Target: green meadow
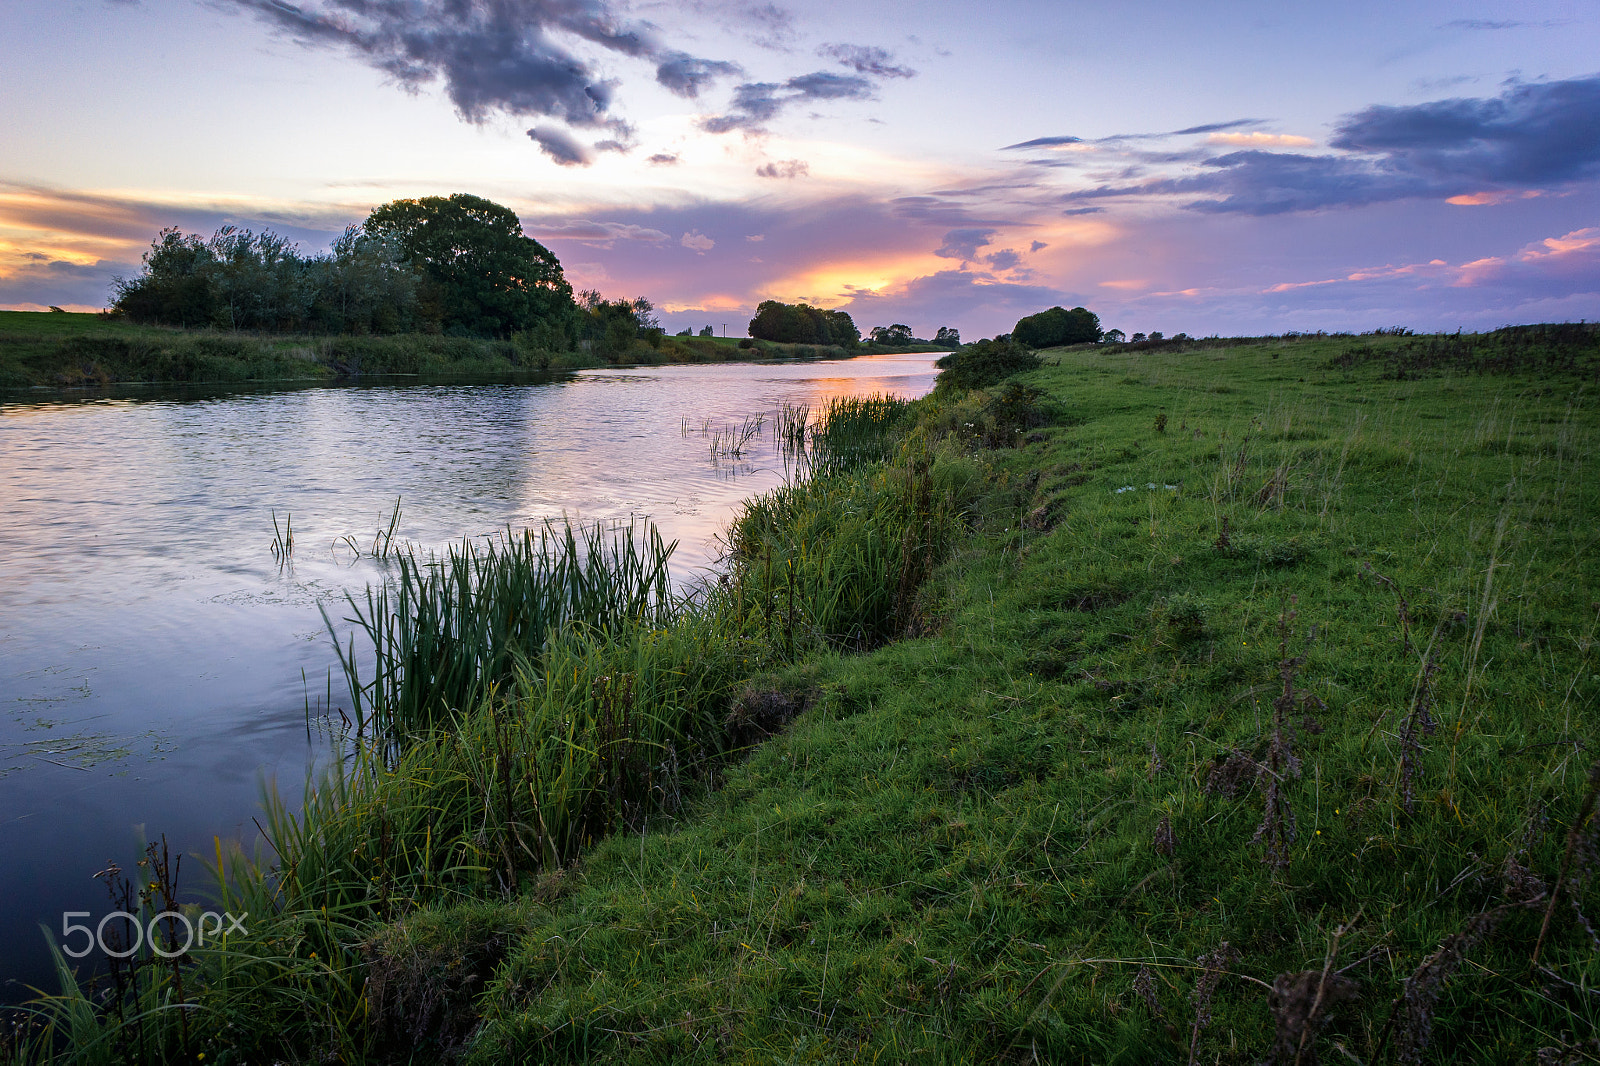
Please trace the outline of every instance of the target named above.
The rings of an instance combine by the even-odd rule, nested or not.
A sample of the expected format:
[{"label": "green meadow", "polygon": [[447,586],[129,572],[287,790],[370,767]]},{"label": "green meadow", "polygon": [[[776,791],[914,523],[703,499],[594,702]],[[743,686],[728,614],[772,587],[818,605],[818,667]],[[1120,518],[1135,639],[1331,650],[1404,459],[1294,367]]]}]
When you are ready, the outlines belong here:
[{"label": "green meadow", "polygon": [[[774,429],[811,454],[812,476],[750,502],[729,531],[724,577],[680,598],[659,577],[667,548],[649,536],[546,530],[428,563],[352,607],[381,651],[344,663],[364,729],[344,772],[310,787],[302,814],[271,798],[263,820],[276,855],[217,854],[219,903],[261,921],[176,963],[125,962],[91,991],[68,989],[14,1023],[0,1060],[247,1062],[1576,1062],[1600,1061],[1600,818],[1599,333],[1592,327],[1536,327],[1481,336],[1314,336],[1065,348],[1042,353],[1046,365],[990,388],[786,413]],[[167,876],[155,851],[127,889],[158,904]]]}]

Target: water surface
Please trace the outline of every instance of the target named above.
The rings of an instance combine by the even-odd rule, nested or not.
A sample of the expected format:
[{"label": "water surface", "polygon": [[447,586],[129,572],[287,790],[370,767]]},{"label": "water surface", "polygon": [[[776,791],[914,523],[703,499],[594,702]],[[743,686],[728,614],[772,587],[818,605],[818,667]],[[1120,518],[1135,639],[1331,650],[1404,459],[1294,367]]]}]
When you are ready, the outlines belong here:
[{"label": "water surface", "polygon": [[[933,385],[932,355],[896,355],[803,364],[690,366],[588,371],[549,383],[509,385],[385,385],[229,391],[134,389],[95,395],[14,395],[0,402],[0,850],[0,978],[51,986],[39,922],[59,931],[63,910],[110,911],[94,873],[114,859],[126,866],[145,841],[164,833],[176,848],[210,855],[212,837],[250,838],[261,787],[273,781],[294,796],[330,741],[307,724],[307,706],[347,705],[319,605],[341,619],[345,593],[382,579],[383,567],[364,553],[400,498],[399,538],[427,549],[565,515],[584,520],[651,519],[678,547],[672,560],[678,580],[716,562],[717,536],[741,499],[780,484],[786,473],[766,434],[742,459],[714,458],[701,427],[720,428],[789,403],[849,394],[921,395]],[[295,549],[286,567],[273,556],[274,511],[280,526],[292,516]],[[181,881],[195,887],[204,877],[191,859]],[[22,998],[24,989],[0,985],[0,1000]]]}]

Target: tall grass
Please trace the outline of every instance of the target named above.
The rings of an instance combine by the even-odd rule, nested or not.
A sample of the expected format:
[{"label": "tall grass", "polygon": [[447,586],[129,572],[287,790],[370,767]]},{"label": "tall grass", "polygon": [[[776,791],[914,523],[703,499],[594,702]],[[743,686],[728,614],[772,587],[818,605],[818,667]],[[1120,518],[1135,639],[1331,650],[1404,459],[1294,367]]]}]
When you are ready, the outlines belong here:
[{"label": "tall grass", "polygon": [[654,526],[623,526],[610,535],[605,527],[547,523],[537,530],[511,531],[481,546],[467,540],[448,549],[443,559],[420,560],[414,553],[396,553],[398,575],[393,583],[367,589],[364,604],[347,594],[350,618],[372,648],[372,671],[365,681],[355,638],[338,651],[357,719],[376,733],[392,739],[444,724],[453,712],[477,706],[519,666],[538,666],[551,632],[579,623],[609,634],[627,626],[668,624],[676,613],[667,564],[676,542],[665,544]]}]

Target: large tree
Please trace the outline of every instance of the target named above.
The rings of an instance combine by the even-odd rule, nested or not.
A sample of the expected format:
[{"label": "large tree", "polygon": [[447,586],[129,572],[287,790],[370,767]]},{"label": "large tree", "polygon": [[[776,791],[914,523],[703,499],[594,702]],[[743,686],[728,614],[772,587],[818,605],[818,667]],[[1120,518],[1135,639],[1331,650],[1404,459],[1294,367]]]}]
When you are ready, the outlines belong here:
[{"label": "large tree", "polygon": [[508,208],[476,196],[461,194],[394,201],[375,209],[362,226],[369,235],[394,241],[412,264],[424,272],[431,284],[424,302],[432,303],[440,328],[452,333],[504,336],[516,330],[531,329],[555,318],[570,318],[575,312],[571,289],[554,254],[524,233],[517,215]]},{"label": "large tree", "polygon": [[1102,333],[1098,316],[1081,306],[1069,310],[1056,306],[1048,310],[1019,319],[1011,335],[1015,340],[1032,348],[1047,348],[1070,344],[1099,342]]}]

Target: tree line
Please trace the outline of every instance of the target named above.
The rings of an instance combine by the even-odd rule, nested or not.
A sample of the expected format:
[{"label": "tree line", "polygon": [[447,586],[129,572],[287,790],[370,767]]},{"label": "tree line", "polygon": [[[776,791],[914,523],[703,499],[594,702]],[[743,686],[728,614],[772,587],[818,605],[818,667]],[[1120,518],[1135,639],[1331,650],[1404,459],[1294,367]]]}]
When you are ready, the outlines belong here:
[{"label": "tree line", "polygon": [[[585,350],[615,358],[642,342],[659,348],[664,334],[648,299],[609,300],[592,291],[574,293],[552,251],[523,233],[519,218],[511,209],[468,193],[398,200],[376,208],[361,225],[348,226],[324,254],[302,255],[295,244],[277,233],[225,226],[208,239],[173,228],[163,229],[144,256],[140,275],[113,280],[113,312],[143,324],[256,331],[375,334],[418,332],[501,338],[518,335],[533,346],[554,351]],[[747,326],[755,340],[856,349],[865,341],[881,348],[925,344],[903,323],[872,327],[864,337],[848,312],[766,299]],[[1083,307],[1056,307],[1020,318],[1011,333],[994,338],[1034,349],[1125,338],[1120,330],[1103,331],[1097,315]],[[959,330],[941,325],[931,344],[960,348]]]},{"label": "tree line", "polygon": [[173,228],[163,229],[144,256],[140,275],[113,281],[112,311],[144,324],[260,331],[376,334],[418,332],[501,338],[519,334],[535,346],[561,352],[585,347],[601,355],[619,355],[640,340],[659,340],[661,331],[649,300],[606,300],[597,292],[574,293],[554,253],[522,232],[520,220],[511,209],[470,194],[393,201],[374,210],[361,225],[348,227],[324,254],[302,255],[291,241],[275,233],[226,226],[207,239]]},{"label": "tree line", "polygon": [[[747,328],[748,335],[755,339],[775,342],[839,346],[851,351],[861,344],[863,336],[850,315],[842,310],[824,310],[802,302],[791,304],[775,300],[761,301]],[[914,344],[924,345],[931,342],[915,337],[909,325],[896,323],[889,326],[873,326],[865,339],[873,344],[888,347],[902,347]],[[960,346],[959,330],[941,325],[931,343],[943,346]]]}]

